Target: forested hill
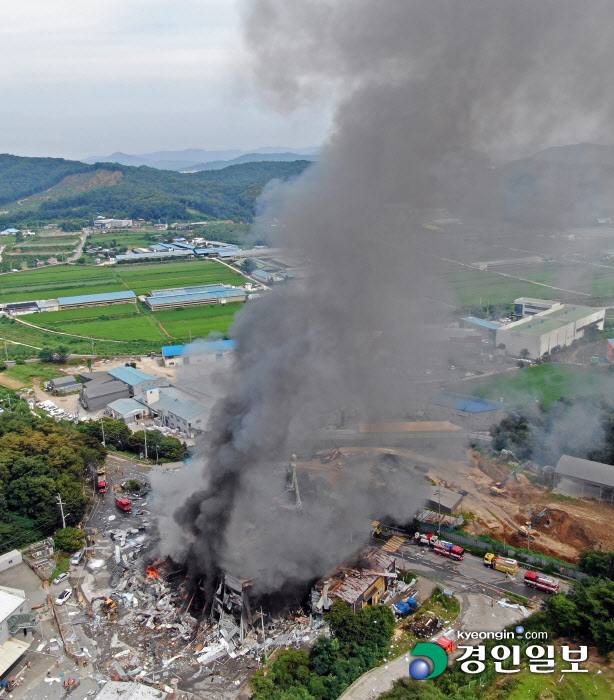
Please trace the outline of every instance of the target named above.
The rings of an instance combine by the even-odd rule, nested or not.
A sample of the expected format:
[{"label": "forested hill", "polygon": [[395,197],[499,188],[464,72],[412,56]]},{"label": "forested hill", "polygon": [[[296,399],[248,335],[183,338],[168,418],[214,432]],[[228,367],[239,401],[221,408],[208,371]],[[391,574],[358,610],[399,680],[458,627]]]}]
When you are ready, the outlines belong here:
[{"label": "forested hill", "polygon": [[97,163],[93,165],[63,159],[22,157],[3,154],[0,158],[0,205],[7,213],[0,215],[0,226],[23,224],[28,221],[48,221],[61,218],[88,219],[100,213],[113,217],[142,218],[195,219],[206,217],[249,221],[253,216],[255,200],[266,183],[275,178],[286,179],[296,176],[312,163],[308,161],[274,162],[255,162],[231,166],[215,171],[184,174],[145,167],[126,166],[115,163]]}]

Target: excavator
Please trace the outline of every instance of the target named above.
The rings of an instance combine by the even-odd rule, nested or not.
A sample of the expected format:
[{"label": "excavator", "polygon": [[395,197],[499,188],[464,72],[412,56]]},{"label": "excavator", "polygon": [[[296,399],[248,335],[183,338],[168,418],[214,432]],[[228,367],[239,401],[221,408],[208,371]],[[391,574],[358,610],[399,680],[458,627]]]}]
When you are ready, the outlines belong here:
[{"label": "excavator", "polygon": [[506,497],[509,493],[503,488],[508,481],[512,478],[518,483],[518,476],[516,471],[512,470],[501,482],[496,482],[494,486],[490,487],[490,494],[494,496],[499,496]]},{"label": "excavator", "polygon": [[541,534],[534,528],[538,521],[547,516],[547,521],[546,525],[548,528],[551,524],[549,509],[546,507],[540,512],[533,516],[530,521],[526,521],[525,525],[519,527],[519,534],[528,537],[537,537]]}]

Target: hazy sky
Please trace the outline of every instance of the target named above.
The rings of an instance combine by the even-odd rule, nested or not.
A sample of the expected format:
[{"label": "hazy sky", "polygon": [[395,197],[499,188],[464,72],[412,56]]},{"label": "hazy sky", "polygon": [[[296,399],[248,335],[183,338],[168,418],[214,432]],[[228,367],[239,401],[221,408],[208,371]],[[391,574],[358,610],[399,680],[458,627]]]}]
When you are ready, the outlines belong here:
[{"label": "hazy sky", "polygon": [[262,146],[304,147],[321,144],[329,121],[329,111],[322,99],[293,113],[281,114],[268,106],[251,85],[249,74],[249,57],[243,43],[240,16],[240,0],[25,0],[7,5],[0,26],[0,84],[2,103],[0,151],[23,155],[46,155],[76,158],[121,151],[131,153],[195,147],[208,149],[251,148]]}]

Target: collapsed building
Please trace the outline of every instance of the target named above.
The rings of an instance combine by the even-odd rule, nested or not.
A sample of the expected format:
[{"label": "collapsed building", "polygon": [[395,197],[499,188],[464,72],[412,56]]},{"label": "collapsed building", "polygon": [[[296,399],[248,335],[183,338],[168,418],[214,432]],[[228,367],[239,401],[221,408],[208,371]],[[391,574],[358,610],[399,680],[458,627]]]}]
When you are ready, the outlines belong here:
[{"label": "collapsed building", "polygon": [[365,553],[358,556],[358,560],[354,563],[345,563],[336,568],[332,574],[317,582],[311,592],[311,608],[316,613],[320,613],[330,610],[335,599],[341,600],[348,604],[354,613],[368,605],[375,605],[380,604],[389,587],[390,582],[397,578],[395,558],[378,549],[371,549]]}]

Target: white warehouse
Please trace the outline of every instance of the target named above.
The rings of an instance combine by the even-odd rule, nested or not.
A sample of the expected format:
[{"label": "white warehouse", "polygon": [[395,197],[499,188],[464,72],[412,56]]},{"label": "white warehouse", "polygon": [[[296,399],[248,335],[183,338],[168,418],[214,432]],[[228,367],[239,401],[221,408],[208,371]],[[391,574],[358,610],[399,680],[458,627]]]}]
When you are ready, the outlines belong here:
[{"label": "white warehouse", "polygon": [[592,326],[600,330],[604,329],[605,309],[557,303],[550,308],[533,315],[500,327],[496,332],[496,344],[504,344],[507,355],[520,356],[523,350],[527,350],[530,358],[537,359],[552,351],[553,348],[566,347],[572,344],[576,340],[582,338],[587,327]]}]

